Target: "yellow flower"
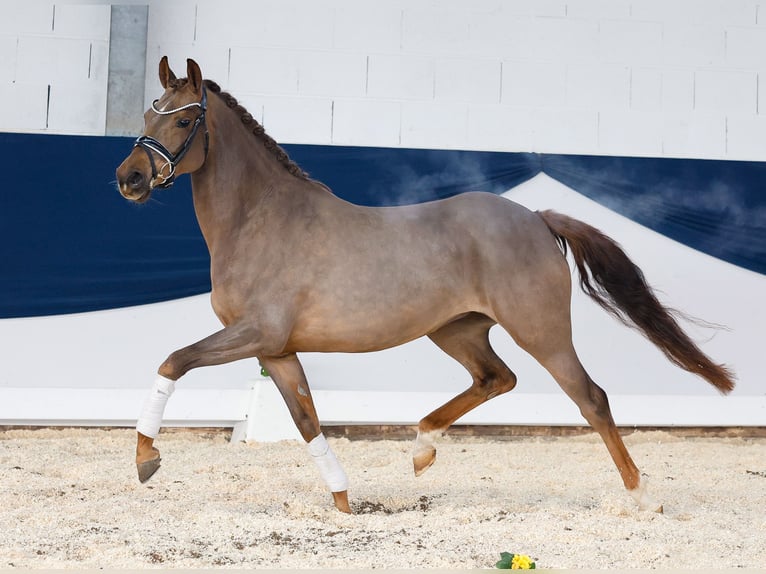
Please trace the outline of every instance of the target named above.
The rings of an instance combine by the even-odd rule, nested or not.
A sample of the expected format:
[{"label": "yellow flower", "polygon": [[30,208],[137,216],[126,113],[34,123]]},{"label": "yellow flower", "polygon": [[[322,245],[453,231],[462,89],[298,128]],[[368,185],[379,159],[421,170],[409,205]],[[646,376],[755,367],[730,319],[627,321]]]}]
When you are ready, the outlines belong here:
[{"label": "yellow flower", "polygon": [[533,563],[530,557],[526,555],[514,554],[511,565],[511,569],[530,569]]}]

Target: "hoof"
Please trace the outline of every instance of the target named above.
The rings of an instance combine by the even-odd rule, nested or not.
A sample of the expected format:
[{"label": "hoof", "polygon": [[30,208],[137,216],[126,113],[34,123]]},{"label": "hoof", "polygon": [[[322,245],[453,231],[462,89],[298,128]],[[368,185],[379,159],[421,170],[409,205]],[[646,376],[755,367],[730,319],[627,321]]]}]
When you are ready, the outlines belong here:
[{"label": "hoof", "polygon": [[160,467],[161,458],[158,458],[135,464],[137,467],[139,482],[144,483],[150,479]]},{"label": "hoof", "polygon": [[153,446],[154,439],[146,436],[139,432],[137,435],[136,460],[139,481],[143,483],[150,479],[159,468],[161,459],[159,450]]},{"label": "hoof", "polygon": [[420,476],[434,464],[436,456],[436,450],[433,446],[428,448],[420,449],[413,455],[413,462],[415,477]]},{"label": "hoof", "polygon": [[661,515],[664,512],[663,505],[655,501],[647,492],[647,482],[645,478],[642,478],[637,487],[629,492],[638,505],[640,511],[652,511]]},{"label": "hoof", "polygon": [[334,502],[336,509],[343,513],[352,514],[348,499],[348,495],[347,491],[341,491],[339,492],[332,492]]}]

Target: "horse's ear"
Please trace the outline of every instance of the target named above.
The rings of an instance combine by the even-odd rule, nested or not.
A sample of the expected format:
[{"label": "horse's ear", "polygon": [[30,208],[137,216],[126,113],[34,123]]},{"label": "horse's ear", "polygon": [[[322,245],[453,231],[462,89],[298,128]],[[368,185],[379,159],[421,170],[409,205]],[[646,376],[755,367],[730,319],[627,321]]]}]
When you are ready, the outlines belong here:
[{"label": "horse's ear", "polygon": [[195,92],[199,93],[201,89],[202,85],[202,74],[199,65],[192,59],[187,59],[187,76],[189,84],[194,90]]},{"label": "horse's ear", "polygon": [[174,72],[170,69],[167,56],[163,56],[159,64],[159,76],[160,82],[163,88],[167,89],[172,82],[175,82],[176,78]]}]

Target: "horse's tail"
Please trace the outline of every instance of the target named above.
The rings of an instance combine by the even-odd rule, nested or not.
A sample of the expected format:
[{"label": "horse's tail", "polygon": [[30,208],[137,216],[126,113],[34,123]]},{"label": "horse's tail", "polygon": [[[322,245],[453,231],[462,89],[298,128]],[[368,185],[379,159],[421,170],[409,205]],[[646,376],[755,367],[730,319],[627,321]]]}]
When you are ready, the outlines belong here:
[{"label": "horse's tail", "polygon": [[734,389],[734,373],[724,365],[714,363],[689,337],[680,327],[675,317],[684,315],[665,307],[660,303],[647,283],[642,272],[628,257],[617,243],[595,228],[578,220],[547,209],[539,214],[561,246],[565,254],[568,244],[579,272],[580,285],[584,292],[603,308],[628,326],[638,329],[665,354],[670,361],[680,367],[705,379],[724,394]]}]

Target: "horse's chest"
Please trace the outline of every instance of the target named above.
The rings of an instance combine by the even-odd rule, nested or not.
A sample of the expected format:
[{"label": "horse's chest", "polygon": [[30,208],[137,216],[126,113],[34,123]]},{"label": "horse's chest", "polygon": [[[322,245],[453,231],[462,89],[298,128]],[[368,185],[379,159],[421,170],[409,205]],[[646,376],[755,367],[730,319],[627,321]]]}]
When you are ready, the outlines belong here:
[{"label": "horse's chest", "polygon": [[244,283],[241,277],[229,268],[217,273],[211,269],[211,281],[212,285],[211,304],[218,318],[226,325],[236,322],[244,315],[245,309],[249,307],[253,292],[252,288],[244,289]]}]

